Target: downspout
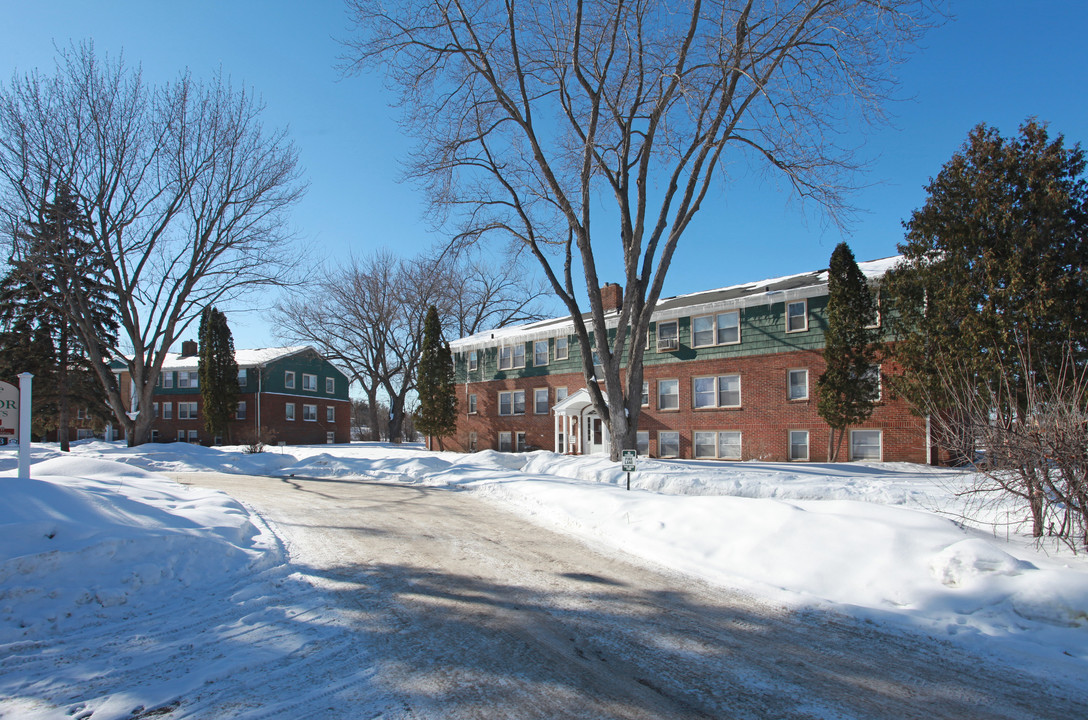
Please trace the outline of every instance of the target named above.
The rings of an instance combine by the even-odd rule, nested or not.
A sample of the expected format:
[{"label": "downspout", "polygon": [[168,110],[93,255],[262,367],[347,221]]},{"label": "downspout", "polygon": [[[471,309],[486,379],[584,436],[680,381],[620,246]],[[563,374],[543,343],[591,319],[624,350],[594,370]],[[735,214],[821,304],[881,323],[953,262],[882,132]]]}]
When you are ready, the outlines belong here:
[{"label": "downspout", "polygon": [[258,374],[258,389],[256,397],[256,413],[255,444],[261,442],[260,437],[261,415],[261,399],[262,387],[263,365],[259,364],[256,366]]}]

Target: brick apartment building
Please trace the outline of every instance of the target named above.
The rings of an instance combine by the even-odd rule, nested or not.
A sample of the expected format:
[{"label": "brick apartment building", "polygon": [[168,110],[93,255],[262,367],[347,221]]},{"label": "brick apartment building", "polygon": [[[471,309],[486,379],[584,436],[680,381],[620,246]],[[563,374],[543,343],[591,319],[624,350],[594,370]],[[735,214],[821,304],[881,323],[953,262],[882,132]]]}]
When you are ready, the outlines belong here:
[{"label": "brick apartment building", "polygon": [[[238,409],[225,437],[211,437],[204,428],[202,399],[199,387],[197,345],[194,341],[185,341],[180,354],[170,354],[164,363],[153,396],[151,441],[156,442],[184,441],[205,444],[249,444],[259,440],[266,443],[307,444],[346,443],[350,441],[350,402],[348,394],[349,377],[310,346],[251,349],[236,351],[240,392]],[[122,397],[131,398],[131,386],[127,372],[118,365]]]},{"label": "brick apartment building", "polygon": [[[650,342],[645,354],[643,394],[638,434],[639,452],[648,456],[732,460],[827,461],[830,429],[816,411],[816,380],[824,370],[823,351],[827,298],[827,272],[819,271],[664,299],[659,302],[650,325]],[[608,452],[608,430],[591,405],[581,369],[581,356],[569,316],[479,334],[451,342],[458,385],[459,419],[455,436],[444,440],[445,447],[467,451],[486,449],[509,451],[540,449],[583,454]],[[911,413],[906,402],[883,389],[878,406],[867,423],[850,428],[839,458],[927,463],[931,455],[925,419]],[[897,257],[859,264],[875,288]],[[605,286],[606,309],[615,317],[620,304],[620,286]],[[885,365],[882,377],[895,370]]]}]

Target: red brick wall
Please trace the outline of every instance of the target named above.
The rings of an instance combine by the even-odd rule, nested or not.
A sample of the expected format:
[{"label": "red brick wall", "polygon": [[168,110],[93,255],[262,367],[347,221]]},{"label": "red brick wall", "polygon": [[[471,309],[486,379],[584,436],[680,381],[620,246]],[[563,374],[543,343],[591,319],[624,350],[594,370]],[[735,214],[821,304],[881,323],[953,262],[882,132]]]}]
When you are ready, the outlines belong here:
[{"label": "red brick wall", "polygon": [[[657,432],[672,429],[680,433],[680,457],[693,458],[694,431],[706,430],[742,432],[742,458],[783,461],[789,458],[789,430],[808,430],[810,461],[827,461],[829,430],[816,411],[816,381],[825,366],[820,351],[802,351],[725,360],[698,360],[646,367],[644,379],[650,383],[650,404],[640,414],[639,429],[649,431],[650,454],[657,457]],[[491,381],[458,385],[459,415],[456,437],[445,440],[448,449],[468,450],[470,432],[477,432],[477,449],[498,449],[498,431],[525,431],[527,446],[552,450],[554,446],[554,416],[533,414],[533,389],[549,387],[549,406],[555,403],[555,387],[566,386],[571,394],[585,385],[581,374],[564,375]],[[904,401],[892,395],[885,382],[881,402],[870,420],[857,428],[881,430],[884,461],[926,462],[924,420],[912,414]],[[741,378],[741,408],[732,409],[693,409],[693,377],[740,374]],[[507,417],[498,416],[498,391],[520,389],[526,392],[526,415]],[[679,410],[670,411],[657,410],[657,380],[679,379]],[[808,369],[808,400],[788,401],[788,370]],[[467,415],[467,394],[477,395],[477,414]],[[839,460],[849,459],[849,436],[845,437],[839,452]],[[890,365],[883,368],[885,372],[895,371]]]}]

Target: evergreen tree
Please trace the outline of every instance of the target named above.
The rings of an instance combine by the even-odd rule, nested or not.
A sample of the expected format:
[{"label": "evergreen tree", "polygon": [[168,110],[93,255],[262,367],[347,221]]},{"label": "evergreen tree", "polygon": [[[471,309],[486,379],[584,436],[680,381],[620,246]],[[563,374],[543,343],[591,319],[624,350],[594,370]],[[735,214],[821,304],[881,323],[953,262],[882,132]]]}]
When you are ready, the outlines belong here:
[{"label": "evergreen tree", "polygon": [[103,283],[101,256],[88,237],[88,219],[66,184],[60,183],[52,202],[43,202],[37,218],[26,221],[26,227],[16,234],[16,253],[12,258],[10,271],[0,282],[0,372],[10,376],[25,371],[34,373],[34,432],[41,435],[50,430],[57,430],[62,450],[67,452],[71,411],[84,410],[95,425],[104,426],[110,416],[103,392],[91,368],[86,348],[73,324],[77,317],[94,327],[100,352],[107,358],[116,344],[116,300]]},{"label": "evergreen tree", "polygon": [[876,362],[876,343],[879,338],[875,328],[876,308],[873,296],[850,248],[844,241],[836,247],[831,256],[828,281],[827,328],[825,332],[824,360],[827,368],[817,381],[818,394],[817,411],[830,427],[828,457],[833,463],[836,459],[847,427],[864,422],[872,414],[879,392],[879,377]]},{"label": "evergreen tree", "polygon": [[437,437],[441,446],[441,438],[456,431],[457,411],[452,355],[448,344],[442,340],[441,326],[436,307],[429,307],[424,327],[420,360],[417,373],[417,389],[419,397],[419,408],[414,419],[415,428],[427,435]]},{"label": "evergreen tree", "polygon": [[233,339],[225,315],[210,305],[202,311],[199,329],[199,350],[198,373],[203,403],[204,424],[206,431],[214,436],[226,436],[229,442],[229,423],[236,413],[240,391]]},{"label": "evergreen tree", "polygon": [[[887,275],[884,285],[896,311],[894,356],[904,372],[896,387],[922,412],[929,414],[954,412],[947,389],[952,372],[958,379],[1004,390],[997,412],[1016,411],[1022,404],[1028,383],[1058,375],[1067,349],[1081,368],[1088,359],[1088,186],[1084,177],[1085,159],[1079,144],[1067,148],[1061,135],[1051,141],[1045,126],[1031,119],[1021,126],[1019,138],[1004,139],[995,128],[979,125],[970,133],[967,141],[927,187],[928,199],[906,224],[906,242],[899,246],[906,261]],[[972,451],[966,434],[953,433],[939,440],[956,455],[968,460]],[[964,447],[957,447],[957,435],[963,438]]]}]

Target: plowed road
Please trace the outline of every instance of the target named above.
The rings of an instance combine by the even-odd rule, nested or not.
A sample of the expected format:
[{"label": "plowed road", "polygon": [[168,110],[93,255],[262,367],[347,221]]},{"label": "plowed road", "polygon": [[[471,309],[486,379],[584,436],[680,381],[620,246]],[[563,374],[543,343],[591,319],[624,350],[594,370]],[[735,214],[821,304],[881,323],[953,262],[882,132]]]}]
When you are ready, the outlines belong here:
[{"label": "plowed road", "polygon": [[[1084,689],[1060,689],[944,644],[822,612],[788,612],[744,595],[705,585],[597,552],[576,540],[546,531],[467,493],[383,483],[191,474],[176,476],[184,482],[221,489],[258,510],[286,542],[292,560],[311,581],[327,589],[350,630],[349,638],[365,653],[367,683],[391,699],[378,714],[386,718],[1017,718],[1087,718]],[[330,680],[360,673],[359,667],[328,668]],[[341,717],[359,717],[345,706]],[[254,688],[250,702],[259,702],[260,692]]]}]

